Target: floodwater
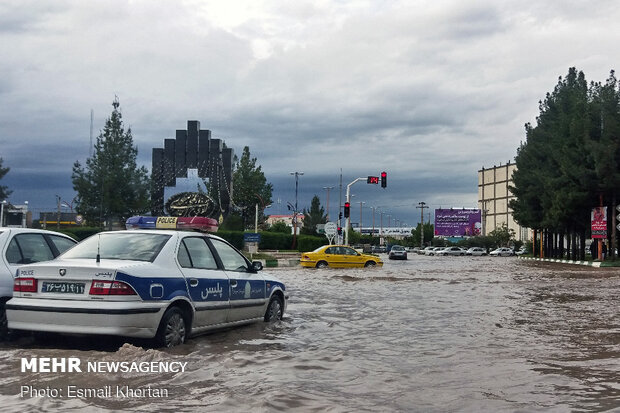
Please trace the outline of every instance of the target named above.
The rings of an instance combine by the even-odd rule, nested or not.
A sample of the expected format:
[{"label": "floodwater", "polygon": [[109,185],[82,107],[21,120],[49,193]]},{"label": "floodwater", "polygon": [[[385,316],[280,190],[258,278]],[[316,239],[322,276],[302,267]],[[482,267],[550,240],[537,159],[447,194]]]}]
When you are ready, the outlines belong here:
[{"label": "floodwater", "polygon": [[[523,412],[608,411],[620,408],[620,269],[597,269],[559,264],[533,263],[513,258],[468,257],[428,257],[412,255],[408,261],[386,263],[383,268],[353,270],[285,268],[272,270],[287,284],[290,298],[285,320],[271,325],[262,323],[194,338],[184,345],[167,351],[142,348],[140,343],[127,344],[113,339],[68,337],[21,338],[0,345],[0,411],[38,412],[43,411],[189,411],[440,412],[463,411]],[[137,372],[119,373],[97,372],[21,373],[20,359],[32,357],[76,357],[84,364],[96,361],[168,361],[187,362],[185,371],[174,373]],[[67,397],[67,386],[92,389],[120,386],[121,394]],[[56,397],[21,392],[31,387],[40,393],[56,389],[63,393]],[[151,394],[123,394],[123,388],[152,390]]]}]

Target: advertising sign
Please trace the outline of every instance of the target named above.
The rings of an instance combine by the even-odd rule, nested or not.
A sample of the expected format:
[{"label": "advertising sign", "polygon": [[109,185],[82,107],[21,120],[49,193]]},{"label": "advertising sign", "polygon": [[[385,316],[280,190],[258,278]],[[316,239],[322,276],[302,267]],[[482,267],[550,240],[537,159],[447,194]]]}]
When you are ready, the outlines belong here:
[{"label": "advertising sign", "polygon": [[480,235],[481,231],[481,210],[477,209],[435,209],[435,236],[471,236]]},{"label": "advertising sign", "polygon": [[591,226],[592,238],[596,239],[601,238],[607,238],[607,207],[594,207],[591,212]]},{"label": "advertising sign", "polygon": [[260,242],[261,238],[261,234],[259,233],[244,233],[244,242],[248,243],[251,242],[256,243]]}]

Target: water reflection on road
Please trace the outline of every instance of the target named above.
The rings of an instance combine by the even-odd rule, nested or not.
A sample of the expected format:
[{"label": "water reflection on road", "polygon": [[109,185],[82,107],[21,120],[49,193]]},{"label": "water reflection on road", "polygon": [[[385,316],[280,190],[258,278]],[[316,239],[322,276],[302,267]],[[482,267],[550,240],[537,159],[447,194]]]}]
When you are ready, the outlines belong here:
[{"label": "water reflection on road", "polygon": [[[381,269],[317,270],[290,268],[273,270],[289,287],[290,304],[284,321],[274,324],[258,324],[191,339],[186,345],[165,351],[141,348],[141,343],[124,344],[120,340],[56,337],[44,341],[24,338],[0,346],[0,407],[12,411],[103,410],[238,411],[560,411],[575,410],[602,411],[620,407],[620,319],[617,308],[620,297],[620,269],[596,269],[556,264],[529,263],[514,258],[410,256],[409,261],[387,262]],[[21,373],[19,362],[21,357],[78,357],[86,361],[187,361],[187,371],[180,373],[146,374],[142,373]],[[74,384],[95,388],[113,384],[166,388],[170,396],[163,398],[76,398],[19,397],[20,385],[62,387]]]}]

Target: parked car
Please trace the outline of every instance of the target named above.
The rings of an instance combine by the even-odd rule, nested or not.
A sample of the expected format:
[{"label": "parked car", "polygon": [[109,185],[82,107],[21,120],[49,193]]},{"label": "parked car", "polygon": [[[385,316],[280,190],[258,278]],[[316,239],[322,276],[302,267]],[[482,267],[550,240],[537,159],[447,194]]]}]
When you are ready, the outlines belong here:
[{"label": "parked car", "polygon": [[445,248],[443,247],[435,247],[430,249],[429,249],[425,251],[425,255],[433,256],[439,254],[437,253]]},{"label": "parked car", "polygon": [[437,252],[437,255],[448,256],[464,256],[466,251],[459,247],[454,246],[452,247],[447,247]]},{"label": "parked car", "polygon": [[56,232],[34,229],[2,227],[0,233],[0,338],[5,337],[8,331],[5,309],[5,304],[13,295],[13,285],[17,268],[21,265],[43,261],[52,260],[66,250],[74,246],[77,242],[68,236]]},{"label": "parked car", "polygon": [[170,347],[181,344],[189,337],[211,330],[259,321],[280,320],[286,308],[287,298],[285,285],[272,275],[258,273],[263,268],[260,262],[251,263],[236,249],[223,239],[214,235],[194,232],[162,230],[126,230],[99,233],[83,241],[52,262],[21,266],[14,284],[14,297],[5,305],[9,328],[21,330],[75,334],[99,334],[154,339],[156,346]]},{"label": "parked car", "polygon": [[386,247],[384,246],[376,245],[372,247],[371,252],[375,254],[378,253],[386,253],[387,251]]},{"label": "parked car", "polygon": [[502,248],[498,248],[495,250],[490,252],[489,255],[492,256],[510,256],[514,255],[514,251],[512,249],[503,247]]},{"label": "parked car", "polygon": [[389,259],[398,259],[407,260],[408,256],[407,257],[407,252],[403,246],[397,245],[393,245],[390,250],[389,255]]},{"label": "parked car", "polygon": [[515,255],[522,255],[527,253],[527,251],[525,247],[521,247],[518,251],[515,252]]},{"label": "parked car", "polygon": [[426,252],[435,248],[437,247],[429,246],[419,250],[418,251],[417,253],[421,255],[427,255]]},{"label": "parked car", "polygon": [[360,253],[348,246],[340,245],[325,245],[311,252],[305,252],[301,254],[300,263],[302,267],[311,268],[324,268],[329,267],[340,268],[367,267],[382,266],[383,262],[378,256]]},{"label": "parked car", "polygon": [[487,252],[485,248],[477,247],[472,247],[468,249],[465,254],[471,256],[483,256],[487,255]]}]

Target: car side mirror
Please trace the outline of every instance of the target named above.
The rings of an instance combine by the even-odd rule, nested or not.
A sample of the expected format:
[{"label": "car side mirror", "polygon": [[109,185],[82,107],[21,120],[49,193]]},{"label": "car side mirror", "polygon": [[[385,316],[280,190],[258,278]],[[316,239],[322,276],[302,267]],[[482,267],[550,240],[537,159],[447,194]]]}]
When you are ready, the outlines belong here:
[{"label": "car side mirror", "polygon": [[262,270],[263,268],[262,262],[258,261],[253,261],[252,263],[252,267],[253,271],[257,272]]}]

